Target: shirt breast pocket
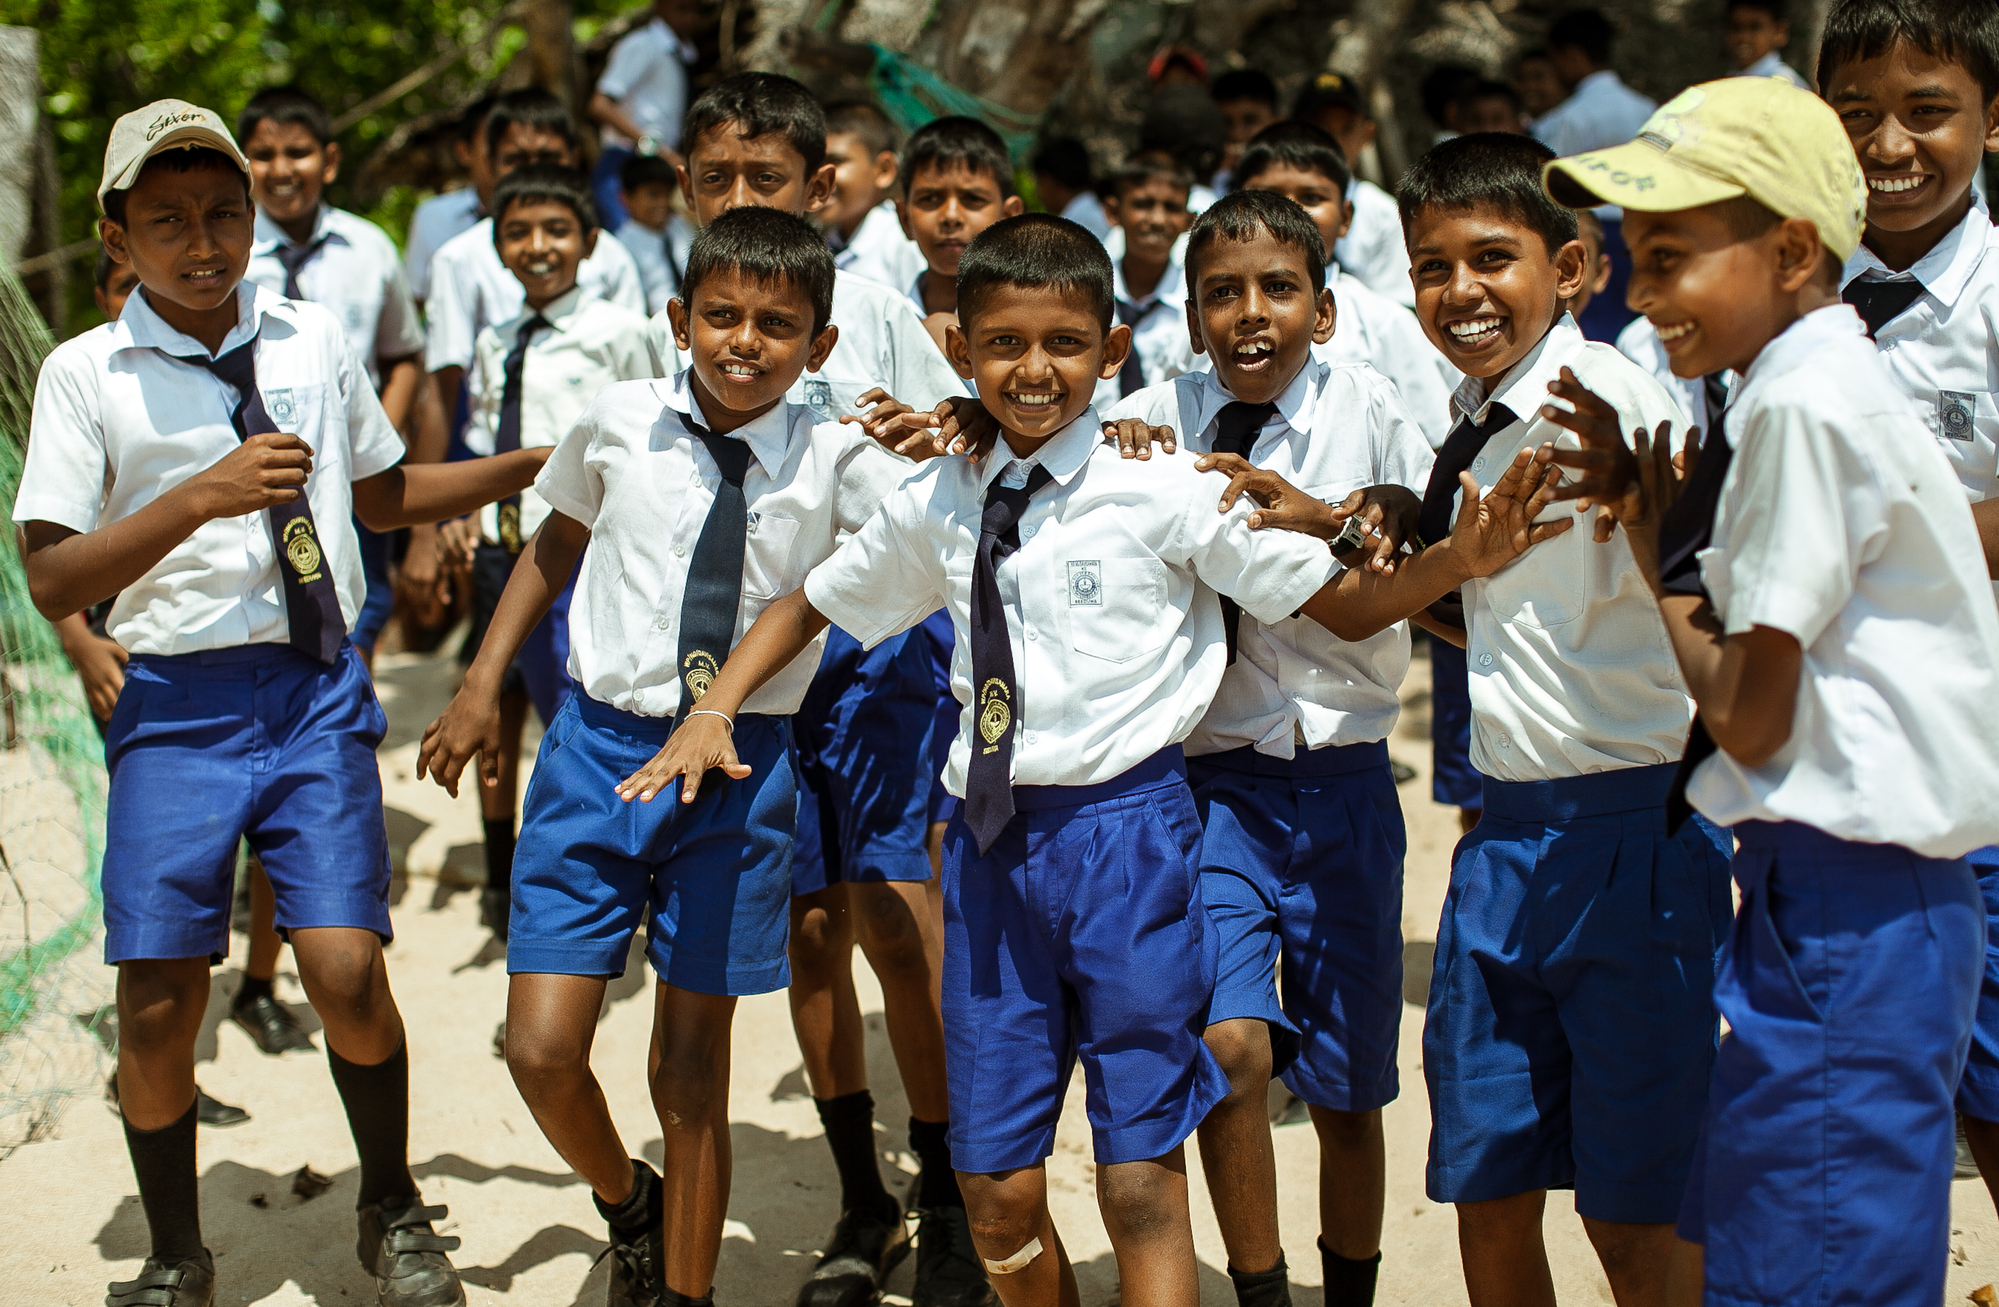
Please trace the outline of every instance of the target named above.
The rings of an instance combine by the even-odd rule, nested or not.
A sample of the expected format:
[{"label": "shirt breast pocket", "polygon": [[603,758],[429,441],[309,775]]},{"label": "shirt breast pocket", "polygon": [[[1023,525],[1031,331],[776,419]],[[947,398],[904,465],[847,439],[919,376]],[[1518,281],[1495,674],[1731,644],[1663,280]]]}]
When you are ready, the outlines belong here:
[{"label": "shirt breast pocket", "polygon": [[[273,376],[260,387],[266,414],[277,431],[296,435],[312,448],[316,472],[333,462],[333,451],[327,447],[326,438],[329,432],[345,432],[344,413],[330,421],[326,410],[333,397],[330,387],[322,382],[303,384],[269,384],[280,382],[281,377]],[[340,451],[344,467],[344,440]]]},{"label": "shirt breast pocket", "polygon": [[1155,652],[1165,645],[1179,625],[1181,613],[1169,607],[1169,578],[1165,565],[1155,558],[1111,558],[1068,559],[1054,581],[1064,589],[1057,602],[1067,617],[1071,647],[1079,653],[1119,664]]},{"label": "shirt breast pocket", "polygon": [[1496,619],[1532,628],[1551,629],[1576,620],[1589,599],[1591,566],[1608,568],[1623,551],[1591,543],[1591,517],[1575,515],[1569,505],[1555,505],[1537,521],[1544,523],[1573,516],[1576,524],[1561,536],[1538,544],[1491,576],[1485,583],[1485,597]]},{"label": "shirt breast pocket", "polygon": [[1966,489],[1980,497],[1990,497],[1999,490],[1993,483],[1999,479],[1999,409],[1992,394],[1978,391],[1941,390],[1930,422],[1944,452]]},{"label": "shirt breast pocket", "polygon": [[752,513],[745,536],[744,593],[748,598],[773,599],[795,587],[802,577],[794,575],[793,552],[800,526],[798,520],[767,513]]}]

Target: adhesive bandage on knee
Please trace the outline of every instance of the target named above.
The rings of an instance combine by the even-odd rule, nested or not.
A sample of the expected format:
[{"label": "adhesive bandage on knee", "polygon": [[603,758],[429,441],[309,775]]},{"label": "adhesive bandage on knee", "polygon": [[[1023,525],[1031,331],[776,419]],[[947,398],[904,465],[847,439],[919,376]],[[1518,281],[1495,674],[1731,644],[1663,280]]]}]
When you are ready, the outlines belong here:
[{"label": "adhesive bandage on knee", "polygon": [[1029,1243],[1013,1254],[1003,1260],[981,1259],[988,1272],[995,1275],[1010,1274],[1021,1270],[1043,1253],[1043,1246],[1036,1236]]}]

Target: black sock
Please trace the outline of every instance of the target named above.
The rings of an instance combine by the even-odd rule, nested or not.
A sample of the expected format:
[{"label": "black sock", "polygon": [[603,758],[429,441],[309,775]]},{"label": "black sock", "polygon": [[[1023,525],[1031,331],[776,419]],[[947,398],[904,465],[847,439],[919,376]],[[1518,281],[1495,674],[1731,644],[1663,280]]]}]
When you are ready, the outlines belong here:
[{"label": "black sock", "polygon": [[245,973],[234,1001],[238,1005],[246,1004],[258,998],[273,999],[273,978],[261,978],[253,977]]},{"label": "black sock", "polygon": [[607,1204],[593,1192],[592,1197],[597,1209],[614,1231],[626,1235],[642,1235],[652,1228],[659,1226],[663,1219],[663,1201],[658,1174],[643,1160],[631,1159],[634,1179],[632,1191],[623,1202],[614,1206]]},{"label": "black sock", "polygon": [[408,1057],[406,1040],[388,1059],[375,1066],[362,1066],[347,1061],[329,1046],[326,1050],[332,1074],[346,1110],[360,1161],[360,1192],[357,1204],[364,1206],[390,1199],[416,1195],[417,1187],[407,1165],[408,1099]]},{"label": "black sock", "polygon": [[698,1298],[681,1294],[662,1285],[659,1300],[660,1307],[713,1307],[713,1290]]},{"label": "black sock", "polygon": [[841,1181],[843,1210],[889,1212],[895,1205],[880,1178],[873,1132],[873,1100],[870,1091],[865,1090],[831,1099],[814,1099]]},{"label": "black sock", "polygon": [[1288,1284],[1288,1266],[1281,1252],[1273,1268],[1260,1272],[1247,1273],[1236,1270],[1231,1264],[1228,1268],[1228,1274],[1236,1290],[1239,1307],[1290,1307]]},{"label": "black sock", "polygon": [[950,1206],[963,1207],[964,1201],[952,1164],[948,1142],[948,1122],[924,1122],[912,1116],[907,1127],[911,1150],[919,1160],[920,1168],[917,1204],[925,1209]]},{"label": "black sock", "polygon": [[516,841],[516,834],[513,817],[483,820],[487,885],[488,889],[510,894],[511,877]]},{"label": "black sock", "polygon": [[192,1101],[184,1114],[172,1124],[153,1130],[138,1130],[125,1120],[125,1136],[151,1237],[152,1256],[168,1266],[204,1256],[199,1214],[196,1151],[196,1106]]},{"label": "black sock", "polygon": [[1318,1245],[1322,1255],[1325,1307],[1372,1307],[1381,1257],[1379,1251],[1371,1258],[1363,1260],[1349,1260],[1331,1251],[1321,1239]]}]

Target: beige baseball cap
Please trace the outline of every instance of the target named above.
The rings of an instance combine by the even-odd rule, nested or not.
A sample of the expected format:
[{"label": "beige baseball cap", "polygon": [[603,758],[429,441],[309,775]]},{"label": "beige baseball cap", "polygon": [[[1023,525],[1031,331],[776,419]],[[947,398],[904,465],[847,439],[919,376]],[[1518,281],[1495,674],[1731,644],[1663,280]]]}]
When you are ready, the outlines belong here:
[{"label": "beige baseball cap", "polygon": [[1836,112],[1819,97],[1776,77],[1733,77],[1690,87],[1656,110],[1631,143],[1551,161],[1544,167],[1544,185],[1552,198],[1571,209],[1611,204],[1646,213],[1694,208],[1747,195],[1783,217],[1809,218],[1816,226],[1822,243],[1843,262],[1858,248],[1864,228],[1867,192],[1852,144]]},{"label": "beige baseball cap", "polygon": [[176,99],[162,99],[118,118],[111,131],[97,197],[101,209],[106,192],[131,188],[147,160],[167,149],[211,148],[228,156],[247,175],[249,171],[246,159],[223,120],[209,109]]}]

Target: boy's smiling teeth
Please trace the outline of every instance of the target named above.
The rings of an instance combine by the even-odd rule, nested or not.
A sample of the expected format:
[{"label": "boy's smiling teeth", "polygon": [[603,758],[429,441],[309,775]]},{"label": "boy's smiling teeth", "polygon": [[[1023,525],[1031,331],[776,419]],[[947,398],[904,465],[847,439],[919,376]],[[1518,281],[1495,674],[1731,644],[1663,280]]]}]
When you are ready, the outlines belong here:
[{"label": "boy's smiling teeth", "polygon": [[1058,395],[1052,393],[1044,394],[1020,392],[1011,392],[1008,397],[1013,403],[1023,406],[1031,407],[1052,405],[1059,399]]},{"label": "boy's smiling teeth", "polygon": [[1888,178],[1868,178],[1867,183],[1870,190],[1890,194],[1906,192],[1918,188],[1928,177],[1920,176]]},{"label": "boy's smiling teeth", "polygon": [[1655,325],[1655,330],[1659,340],[1663,343],[1676,340],[1686,335],[1694,329],[1695,324],[1690,320],[1684,322],[1662,326]]},{"label": "boy's smiling teeth", "polygon": [[1234,352],[1237,357],[1253,357],[1265,355],[1275,352],[1272,342],[1258,340],[1239,345]]},{"label": "boy's smiling teeth", "polygon": [[719,370],[726,375],[738,377],[749,378],[760,375],[759,370],[747,364],[734,362],[722,363]]},{"label": "boy's smiling teeth", "polygon": [[1503,320],[1495,316],[1488,316],[1449,324],[1447,330],[1458,341],[1464,343],[1472,343],[1498,331]]}]

